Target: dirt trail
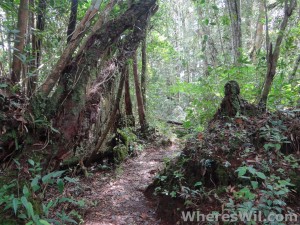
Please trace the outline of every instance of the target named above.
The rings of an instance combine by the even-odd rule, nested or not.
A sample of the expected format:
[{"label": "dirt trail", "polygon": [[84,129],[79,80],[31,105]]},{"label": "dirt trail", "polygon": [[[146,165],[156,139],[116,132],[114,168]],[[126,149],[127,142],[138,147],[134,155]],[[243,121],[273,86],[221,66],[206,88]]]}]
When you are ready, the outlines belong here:
[{"label": "dirt trail", "polygon": [[155,202],[151,202],[144,196],[143,192],[147,186],[151,183],[158,170],[163,167],[163,161],[166,157],[170,158],[175,156],[180,149],[176,144],[169,147],[156,149],[153,147],[149,147],[142,152],[138,157],[128,159],[120,165],[120,167],[113,172],[105,173],[95,173],[89,187],[90,191],[85,193],[84,198],[95,204],[95,206],[90,208],[85,219],[85,225],[149,225],[164,224],[164,222],[156,218],[155,210],[157,206]]}]

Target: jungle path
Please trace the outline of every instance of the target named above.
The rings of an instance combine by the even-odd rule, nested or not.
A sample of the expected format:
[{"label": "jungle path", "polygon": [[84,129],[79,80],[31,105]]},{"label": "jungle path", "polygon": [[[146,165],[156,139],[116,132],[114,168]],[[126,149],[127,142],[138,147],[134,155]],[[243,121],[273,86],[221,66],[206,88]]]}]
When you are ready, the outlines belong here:
[{"label": "jungle path", "polygon": [[84,197],[87,201],[94,202],[95,205],[90,208],[85,218],[85,225],[147,225],[166,224],[156,217],[156,213],[157,203],[151,201],[145,197],[143,193],[146,188],[153,180],[158,171],[164,167],[164,158],[174,158],[181,148],[176,143],[171,146],[158,148],[151,146],[146,147],[137,157],[127,159],[114,171],[102,173],[95,173],[91,181],[89,181],[89,191],[84,193]]}]

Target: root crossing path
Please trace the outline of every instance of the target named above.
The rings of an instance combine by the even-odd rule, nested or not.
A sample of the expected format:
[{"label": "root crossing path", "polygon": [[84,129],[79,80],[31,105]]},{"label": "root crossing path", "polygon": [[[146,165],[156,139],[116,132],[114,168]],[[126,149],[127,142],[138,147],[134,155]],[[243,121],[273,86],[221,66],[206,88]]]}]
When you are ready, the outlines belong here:
[{"label": "root crossing path", "polygon": [[161,147],[158,149],[151,147],[146,148],[140,155],[134,158],[131,158],[122,163],[115,171],[106,173],[95,173],[91,181],[89,181],[89,191],[85,192],[85,199],[91,203],[91,207],[88,212],[85,219],[85,225],[148,225],[165,224],[164,222],[156,217],[156,213],[157,203],[152,202],[145,197],[143,193],[146,188],[153,180],[158,171],[163,168],[165,158],[174,158],[178,153],[180,148],[176,145],[173,145],[165,148]]}]

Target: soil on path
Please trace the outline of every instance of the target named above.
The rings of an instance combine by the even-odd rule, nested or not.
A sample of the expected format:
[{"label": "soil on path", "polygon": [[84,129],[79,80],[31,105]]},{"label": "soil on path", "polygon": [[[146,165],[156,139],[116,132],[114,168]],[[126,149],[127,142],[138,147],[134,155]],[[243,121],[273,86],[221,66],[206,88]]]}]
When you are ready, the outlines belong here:
[{"label": "soil on path", "polygon": [[146,148],[140,155],[134,158],[131,158],[122,163],[115,171],[106,173],[95,173],[92,181],[89,181],[89,191],[84,194],[84,198],[93,205],[89,210],[85,219],[85,225],[146,225],[167,224],[162,220],[157,218],[156,213],[157,203],[151,201],[145,197],[143,193],[146,188],[152,181],[159,170],[163,168],[165,158],[174,158],[178,153],[180,148],[176,145],[173,145],[169,147],[162,147],[158,148],[150,147]]}]

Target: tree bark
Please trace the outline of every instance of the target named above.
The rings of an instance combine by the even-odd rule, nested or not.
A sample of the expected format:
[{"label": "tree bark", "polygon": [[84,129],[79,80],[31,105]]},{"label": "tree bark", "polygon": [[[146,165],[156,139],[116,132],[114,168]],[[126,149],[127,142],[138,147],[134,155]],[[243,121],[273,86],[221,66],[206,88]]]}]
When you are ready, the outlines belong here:
[{"label": "tree bark", "polygon": [[[136,20],[136,21],[133,32],[129,35],[127,36],[125,41],[122,47],[122,49],[118,57],[117,56],[117,61],[120,67],[120,71],[123,71],[122,75],[123,73],[124,75],[124,70],[126,67],[126,60],[131,57],[134,57],[134,55],[139,44],[145,37],[145,30],[147,26],[148,18],[148,13],[144,13],[144,15],[141,15],[140,19]],[[112,115],[105,130],[99,139],[96,146],[95,150],[88,157],[84,162],[88,165],[92,162],[97,159],[100,153],[101,148],[104,143],[106,137],[108,133],[112,126],[111,124],[114,120],[115,116],[116,108],[118,108],[118,104],[117,104],[120,98],[119,97],[121,94],[122,89],[121,91],[122,81],[124,84],[125,80],[125,76],[122,76],[120,80],[118,91],[118,93],[116,97],[115,106],[111,115]],[[156,1],[152,1],[152,7],[149,5],[152,9],[155,5]],[[149,3],[151,2],[150,0]]]},{"label": "tree bark", "polygon": [[[42,38],[35,35],[33,29],[37,29],[39,32],[43,32],[45,29],[46,13],[46,9],[47,5],[46,0],[39,0],[37,11],[37,16],[36,27],[34,26],[35,24],[35,19],[33,11],[31,20],[32,26],[32,53],[34,60],[32,64],[31,72],[34,75],[30,77],[28,81],[28,96],[31,96],[36,89],[37,85],[38,75],[38,69],[41,64],[42,50]],[[34,4],[34,0],[30,0],[33,9]]]},{"label": "tree bark", "polygon": [[300,54],[299,54],[295,62],[293,70],[289,77],[289,82],[292,83],[293,83],[293,81],[296,75],[296,73],[298,69],[300,62]]},{"label": "tree bark", "polygon": [[[61,76],[61,74],[66,67],[67,64],[70,63],[71,58],[74,52],[78,46],[80,42],[82,37],[87,29],[90,23],[90,21],[94,16],[97,13],[101,0],[96,0],[98,1],[93,1],[91,6],[80,23],[77,27],[73,34],[69,44],[63,52],[63,53],[53,69],[50,74],[45,81],[41,86],[40,92],[37,94],[40,94],[45,97],[47,97],[54,87]],[[98,19],[103,21],[103,16]]]},{"label": "tree bark", "polygon": [[[35,89],[36,85],[36,78],[37,78],[34,74],[34,73],[36,69],[36,37],[34,33],[35,25],[35,15],[33,11],[30,11],[30,17],[29,28],[30,38],[32,49],[30,55],[31,53],[31,58],[33,59],[30,63],[29,68],[29,72],[33,75],[28,78],[27,87],[27,96],[30,97]],[[35,8],[34,0],[30,0],[30,8],[33,9]]]},{"label": "tree bark", "polygon": [[270,44],[269,29],[269,20],[268,13],[267,0],[264,0],[265,17],[265,22],[266,26],[265,24],[266,35],[265,39],[266,55],[267,57],[266,58],[268,61],[269,50]]},{"label": "tree bark", "polygon": [[[221,49],[223,56],[224,60],[223,64],[225,65],[226,60],[225,57],[224,43],[223,42],[222,31],[220,27],[219,15],[218,14],[215,10],[214,12],[214,15],[217,23],[219,38]],[[216,0],[214,0],[214,4],[217,5]]]},{"label": "tree bark", "polygon": [[67,43],[69,43],[71,41],[73,33],[74,33],[76,25],[77,17],[78,4],[78,0],[72,0],[71,5],[71,9],[69,21],[67,32]]},{"label": "tree bark", "polygon": [[[38,12],[37,25],[37,29],[39,32],[43,32],[45,29],[45,23],[46,17],[45,19],[46,9],[47,5],[46,0],[40,0],[38,6]],[[39,67],[41,63],[42,49],[42,39],[40,38],[37,39],[36,48],[37,52],[36,61],[36,68],[38,68]]]},{"label": "tree bark", "polygon": [[97,30],[101,29],[102,25],[107,22],[107,20],[111,11],[115,5],[118,1],[119,0],[110,0],[110,1],[102,12],[100,17],[92,28],[92,30],[89,34],[85,39],[83,42],[83,44],[81,45],[75,58],[83,52],[86,47],[87,42],[91,37],[91,36],[95,34]]},{"label": "tree bark", "polygon": [[14,84],[18,83],[20,81],[21,75],[22,66],[22,62],[20,58],[23,53],[25,45],[25,38],[29,17],[29,0],[20,0],[20,3],[18,13],[18,25],[17,25],[19,33],[16,36],[14,49],[15,47],[13,59],[12,70],[11,79]]},{"label": "tree bark", "polygon": [[250,53],[251,60],[254,61],[255,63],[257,54],[261,47],[263,39],[263,21],[262,21],[264,17],[264,4],[263,0],[259,0],[259,12],[258,19],[257,21],[255,34],[254,39],[254,43]]},{"label": "tree bark", "polygon": [[238,65],[241,57],[242,40],[241,21],[241,9],[240,0],[226,0],[229,12],[229,15],[231,20],[232,40],[232,48],[234,59],[235,66],[236,65]]},{"label": "tree bark", "polygon": [[133,71],[135,86],[136,95],[138,111],[139,116],[139,120],[142,132],[145,132],[147,129],[147,123],[145,113],[145,109],[144,107],[142,95],[140,85],[138,73],[137,57],[137,53],[135,52],[133,56]]},{"label": "tree bark", "polygon": [[[296,4],[297,4],[296,0],[285,0],[284,17],[281,23],[280,27],[276,41],[275,46],[273,52],[273,47],[270,43],[269,54],[267,55],[268,67],[264,85],[262,90],[261,99],[260,97],[259,107],[264,111],[266,110],[266,106],[268,97],[276,72],[277,65],[280,52],[280,48],[284,35],[285,30],[287,26],[289,18],[292,14],[294,9],[296,8]],[[287,3],[290,2],[290,4]]]},{"label": "tree bark", "polygon": [[[123,87],[124,89],[124,84],[125,80],[124,71],[121,71],[121,76],[118,89],[117,95],[115,101],[113,110],[111,114],[111,116],[104,131],[101,135],[101,137],[96,145],[95,150],[96,148],[96,152],[99,152],[109,132],[113,126],[114,123],[119,109],[120,101],[122,97]],[[126,69],[127,68],[122,68],[122,70]]]},{"label": "tree bark", "polygon": [[[132,57],[132,53],[136,50],[139,43],[144,37],[144,31],[147,21],[144,17],[147,17],[153,7],[155,6],[156,0],[143,0],[133,6],[118,18],[109,21],[87,41],[86,48],[70,65],[63,76],[69,76],[71,75],[69,89],[64,90],[63,96],[57,100],[61,105],[60,111],[58,112],[55,125],[61,132],[59,147],[58,146],[59,152],[57,155],[57,159],[62,159],[69,151],[73,149],[74,141],[80,127],[83,112],[85,104],[86,92],[87,85],[91,76],[95,73],[99,60],[110,46],[116,43],[125,30],[135,27],[132,34],[127,36],[121,52],[121,56],[116,60],[123,66],[127,58]],[[97,146],[97,150],[102,146],[101,140]]]},{"label": "tree bark", "polygon": [[146,93],[147,71],[147,52],[146,37],[145,40],[142,41],[142,61],[141,78],[141,87],[143,103],[146,110]]},{"label": "tree bark", "polygon": [[133,115],[133,110],[131,98],[130,93],[130,89],[129,72],[129,68],[127,63],[126,62],[125,68],[123,72],[124,72],[125,82],[125,96],[124,94],[125,102],[125,107],[126,119],[128,123],[128,126],[133,126],[135,125],[135,121]]}]

